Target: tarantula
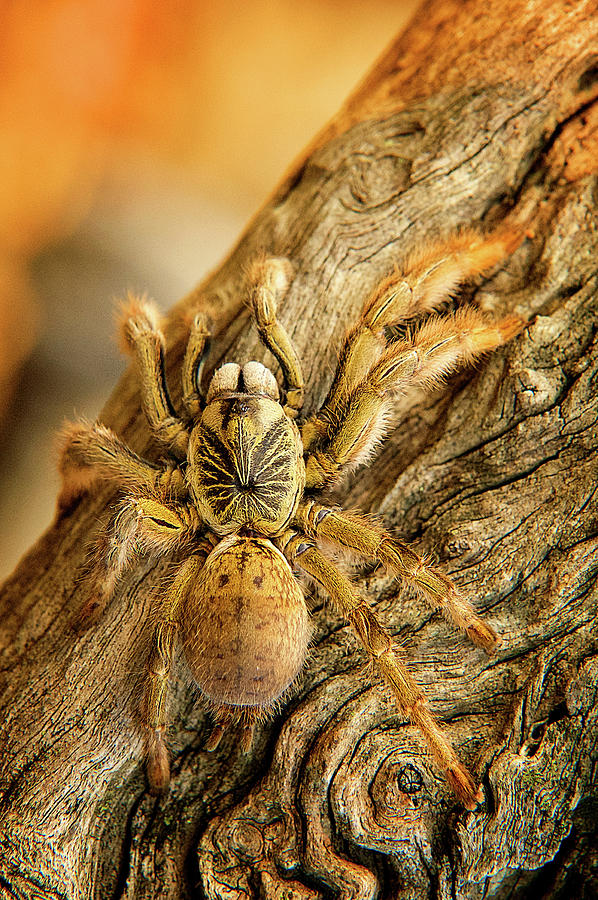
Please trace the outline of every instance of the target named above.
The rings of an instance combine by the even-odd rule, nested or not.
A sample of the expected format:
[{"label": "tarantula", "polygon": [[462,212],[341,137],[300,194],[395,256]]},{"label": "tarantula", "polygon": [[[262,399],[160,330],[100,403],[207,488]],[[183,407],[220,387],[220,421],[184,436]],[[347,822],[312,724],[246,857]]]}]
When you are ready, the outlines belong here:
[{"label": "tarantula", "polygon": [[209,336],[206,318],[199,312],[192,323],[182,369],[183,418],[177,415],[168,394],[163,366],[164,342],[152,305],[130,297],[122,322],[123,340],[136,362],[144,411],[155,439],[167,450],[168,461],[158,466],[133,453],[110,429],[100,424],[68,425],[62,454],[63,506],[101,477],[115,484],[124,494],[95,550],[87,615],[102,609],[112,597],[120,575],[141,554],[174,558],[177,567],[164,587],[149,657],[143,713],[149,786],[155,793],[167,788],[171,774],[165,741],[167,688],[179,634],[188,666],[216,721],[208,746],[215,748],[225,727],[242,724],[244,745],[250,746],[254,723],[270,711],[296,680],[309,653],[310,619],[297,569],[321,586],[360,638],[375,667],[392,689],[400,710],[421,730],[433,757],[462,803],[471,810],[483,796],[437,724],[390,634],[348,577],[341,573],[319,546],[325,543],[379,563],[415,587],[481,647],[490,653],[498,638],[448,578],[369,518],[320,503],[320,495],[343,475],[368,460],[386,432],[393,397],[409,385],[435,385],[449,373],[509,340],[522,326],[516,316],[490,322],[472,304],[404,329],[402,338],[387,340],[388,326],[409,325],[414,318],[437,308],[462,282],[494,266],[518,244],[511,232],[483,237],[470,230],[427,248],[385,279],[369,297],[356,324],[346,333],[333,383],[321,408],[297,427],[305,392],[299,359],[277,315],[277,303],[288,288],[289,262],[272,258],[257,260],[249,274],[248,297],[260,338],[280,364],[283,377],[282,397],[274,374],[260,362],[226,363],[215,372],[204,395],[200,382]]}]

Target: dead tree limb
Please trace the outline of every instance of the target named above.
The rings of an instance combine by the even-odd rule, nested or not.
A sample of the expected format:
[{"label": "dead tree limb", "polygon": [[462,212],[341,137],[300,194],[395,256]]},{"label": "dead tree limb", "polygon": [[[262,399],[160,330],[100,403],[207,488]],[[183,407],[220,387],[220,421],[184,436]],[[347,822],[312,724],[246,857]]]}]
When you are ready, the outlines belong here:
[{"label": "dead tree limb", "polygon": [[[203,749],[210,722],[181,670],[173,688],[173,785],[166,799],[147,794],[135,716],[138,679],[147,658],[148,615],[160,572],[146,567],[133,571],[97,627],[77,638],[70,627],[87,593],[80,575],[87,544],[114,497],[105,492],[87,496],[43,536],[2,589],[1,622],[0,894],[8,898],[317,898],[460,898],[588,897],[596,895],[596,641],[590,633],[596,603],[597,313],[598,13],[595,1],[430,0],[260,212],[220,268],[173,310],[167,325],[169,375],[177,375],[184,341],[183,313],[201,305],[211,310],[218,328],[211,361],[265,359],[242,299],[243,269],[261,251],[290,258],[295,275],[281,316],[305,364],[309,413],[326,395],[340,338],[374,284],[420,242],[473,223],[487,229],[504,221],[527,235],[520,248],[492,278],[474,287],[477,302],[530,320],[526,331],[473,372],[458,377],[432,397],[406,397],[397,407],[397,425],[374,465],[341,490],[342,503],[379,513],[390,527],[439,559],[503,637],[499,654],[489,660],[390,579],[365,567],[357,578],[410,657],[412,668],[464,759],[482,781],[487,802],[469,815],[459,809],[413,733],[381,687],[371,685],[362,653],[336,616],[315,599],[316,642],[297,692],[261,731],[251,754],[244,757],[234,731],[212,755]],[[133,377],[125,375],[100,417],[140,453],[153,454]]]}]

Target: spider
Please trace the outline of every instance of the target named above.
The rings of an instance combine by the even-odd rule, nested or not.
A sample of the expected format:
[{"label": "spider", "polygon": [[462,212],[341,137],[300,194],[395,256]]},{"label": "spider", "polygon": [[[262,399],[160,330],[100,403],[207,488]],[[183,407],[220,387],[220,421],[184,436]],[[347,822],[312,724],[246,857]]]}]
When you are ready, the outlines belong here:
[{"label": "spider", "polygon": [[[183,417],[178,416],[167,391],[163,361],[165,344],[153,306],[130,296],[122,320],[123,343],[136,362],[143,408],[154,438],[167,453],[164,464],[148,463],[101,423],[67,425],[61,459],[63,507],[101,478],[115,484],[123,495],[96,546],[90,578],[93,587],[84,615],[96,615],[110,601],[122,572],[142,554],[174,559],[173,575],[164,583],[149,656],[142,716],[147,752],[146,772],[152,792],[166,791],[171,776],[166,742],[168,685],[177,643],[181,640],[186,662],[216,722],[207,747],[213,750],[227,726],[241,725],[244,747],[249,748],[255,723],[270,712],[297,680],[310,650],[310,617],[296,572],[304,573],[321,587],[357,634],[378,673],[391,688],[401,713],[420,729],[431,754],[460,801],[470,810],[482,799],[481,789],[457,756],[405,664],[391,634],[349,578],[332,563],[321,545],[336,547],[378,563],[413,586],[488,653],[497,645],[497,635],[449,579],[370,518],[322,503],[322,494],[351,470],[368,461],[388,430],[393,397],[410,385],[434,386],[456,369],[509,340],[523,325],[515,315],[492,322],[471,304],[449,314],[430,316],[414,325],[412,320],[434,311],[464,281],[493,267],[519,243],[510,231],[483,236],[468,230],[427,247],[379,284],[364,305],[360,318],[345,336],[334,379],[322,407],[298,426],[304,399],[304,382],[298,355],[277,316],[277,306],[289,287],[289,260],[262,257],[251,266],[247,285],[249,304],[261,339],[282,369],[282,395],[272,372],[259,362],[226,363],[215,371],[204,394],[200,383],[210,336],[206,317],[199,312],[192,322],[182,368]],[[402,338],[388,340],[388,326],[404,325]]]}]

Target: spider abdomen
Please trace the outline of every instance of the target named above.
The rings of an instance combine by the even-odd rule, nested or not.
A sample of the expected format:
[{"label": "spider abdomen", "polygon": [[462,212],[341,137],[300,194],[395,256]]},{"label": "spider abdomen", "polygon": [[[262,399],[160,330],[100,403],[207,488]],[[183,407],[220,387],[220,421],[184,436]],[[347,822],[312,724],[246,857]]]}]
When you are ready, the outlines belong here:
[{"label": "spider abdomen", "polygon": [[231,706],[270,706],[293,683],[306,657],[310,635],[309,618],[302,591],[283,555],[267,539],[232,536],[221,541],[208,558],[197,582],[189,587],[188,599],[182,612],[181,628],[187,662],[195,680],[202,691],[213,703]]}]

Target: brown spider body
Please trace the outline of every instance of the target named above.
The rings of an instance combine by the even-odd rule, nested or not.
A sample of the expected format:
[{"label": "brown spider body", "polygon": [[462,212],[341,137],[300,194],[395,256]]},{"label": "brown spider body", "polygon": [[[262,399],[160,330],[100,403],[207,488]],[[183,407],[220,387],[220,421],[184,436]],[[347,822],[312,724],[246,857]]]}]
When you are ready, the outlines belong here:
[{"label": "brown spider body", "polygon": [[196,582],[190,585],[189,596],[182,619],[181,632],[185,655],[192,674],[200,689],[213,704],[236,708],[243,707],[267,708],[281,696],[297,677],[306,657],[311,628],[303,593],[284,556],[267,539],[231,535],[221,541],[208,557]]},{"label": "brown spider body", "polygon": [[[114,482],[124,494],[96,547],[91,596],[82,617],[100,612],[113,596],[121,575],[140,553],[173,558],[176,568],[160,599],[148,665],[143,716],[148,753],[147,772],[152,791],[167,789],[170,769],[165,740],[168,687],[177,639],[180,635],[188,666],[217,722],[208,748],[215,747],[225,726],[244,723],[244,745],[249,745],[253,726],[295,681],[308,655],[310,619],[296,569],[322,588],[359,637],[374,667],[390,687],[401,712],[420,730],[434,759],[461,801],[471,809],[483,796],[429,710],[426,699],[409,672],[392,637],[366,599],[325,554],[330,545],[361,558],[372,559],[413,586],[488,653],[496,646],[497,636],[447,578],[372,520],[321,504],[319,496],[347,472],[369,460],[388,428],[393,397],[410,385],[434,385],[459,366],[504,343],[522,327],[520,319],[487,320],[473,305],[409,328],[414,320],[433,312],[461,282],[498,263],[518,242],[510,232],[484,238],[467,231],[410,258],[403,274],[395,270],[369,297],[358,321],[345,337],[335,378],[320,410],[300,423],[304,391],[300,364],[289,337],[276,317],[276,302],[288,288],[289,263],[269,258],[253,265],[249,298],[260,337],[281,365],[283,398],[271,371],[259,363],[227,363],[214,373],[205,396],[199,386],[209,329],[201,313],[193,321],[182,369],[183,416],[179,416],[169,398],[164,373],[164,340],[151,305],[131,298],[123,322],[124,345],[136,358],[143,407],[154,437],[171,456],[168,465],[155,465],[138,456],[104,425],[73,425],[66,431],[61,465],[64,481],[62,507],[99,477]],[[388,340],[391,326],[403,326],[403,337]]]}]

